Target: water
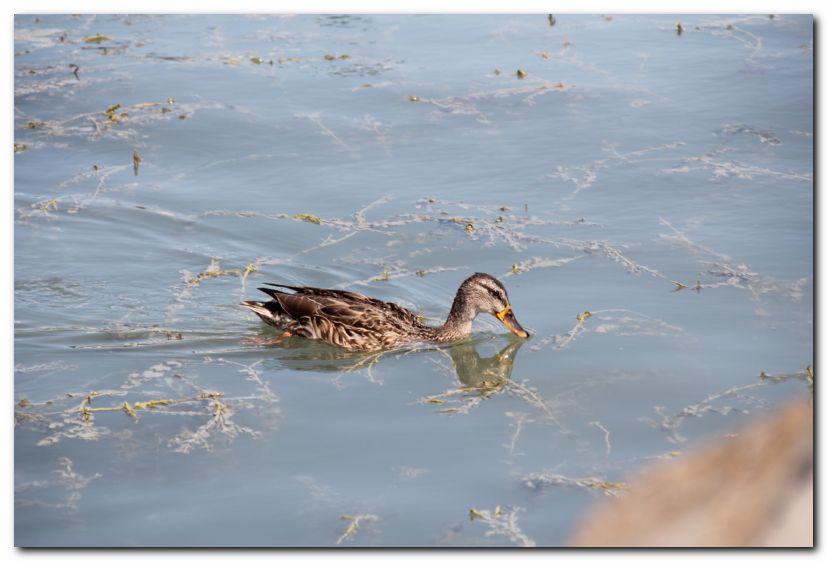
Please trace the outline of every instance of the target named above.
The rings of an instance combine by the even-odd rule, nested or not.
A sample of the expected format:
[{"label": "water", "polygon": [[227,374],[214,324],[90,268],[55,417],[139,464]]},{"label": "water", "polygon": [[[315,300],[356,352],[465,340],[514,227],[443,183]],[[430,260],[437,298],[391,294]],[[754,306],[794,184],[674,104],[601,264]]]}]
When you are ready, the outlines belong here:
[{"label": "water", "polygon": [[[728,433],[810,391],[802,374],[769,380],[758,374],[800,374],[813,359],[813,42],[810,16],[559,16],[553,28],[545,16],[21,16],[15,18],[15,144],[15,222],[15,540],[17,545],[202,546],[561,546],[576,521],[639,468]],[[267,348],[255,340],[278,335],[240,305],[263,281],[345,287],[406,305],[435,323],[444,319],[459,282],[477,270],[501,277],[530,340],[518,342],[492,317],[479,317],[472,339],[454,346],[360,355],[301,340]]]}]

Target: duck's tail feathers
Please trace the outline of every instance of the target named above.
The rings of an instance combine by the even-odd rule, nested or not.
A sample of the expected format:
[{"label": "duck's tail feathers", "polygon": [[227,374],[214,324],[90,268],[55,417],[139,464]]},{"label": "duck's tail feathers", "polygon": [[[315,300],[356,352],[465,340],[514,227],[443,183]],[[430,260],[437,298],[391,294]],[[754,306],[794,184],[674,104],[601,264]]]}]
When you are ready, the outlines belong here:
[{"label": "duck's tail feathers", "polygon": [[[278,295],[283,295],[287,293],[273,289],[263,287],[259,287],[258,290],[266,294],[272,298],[277,301],[278,299]],[[264,284],[270,284],[269,282]]]},{"label": "duck's tail feathers", "polygon": [[291,320],[291,319],[284,311],[279,304],[277,300],[272,300],[267,302],[251,301],[244,301],[240,304],[246,307],[255,313],[266,323],[278,328],[284,329]]}]

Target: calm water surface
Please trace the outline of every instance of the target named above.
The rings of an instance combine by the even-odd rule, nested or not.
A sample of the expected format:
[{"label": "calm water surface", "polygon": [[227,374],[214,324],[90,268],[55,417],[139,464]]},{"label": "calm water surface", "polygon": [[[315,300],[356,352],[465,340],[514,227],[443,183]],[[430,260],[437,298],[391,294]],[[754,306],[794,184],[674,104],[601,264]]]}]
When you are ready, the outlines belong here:
[{"label": "calm water surface", "polygon": [[[813,36],[810,16],[559,16],[553,27],[546,16],[44,16],[15,17],[15,537],[17,545],[452,546],[562,545],[573,525],[591,506],[619,492],[632,472],[738,428],[810,391],[801,374],[813,358]],[[255,342],[278,334],[238,304],[265,281],[343,287],[404,304],[435,323],[443,321],[459,282],[477,270],[500,277],[531,340],[518,341],[491,317],[478,318],[473,339],[454,345],[361,356],[300,339],[272,348]]]}]

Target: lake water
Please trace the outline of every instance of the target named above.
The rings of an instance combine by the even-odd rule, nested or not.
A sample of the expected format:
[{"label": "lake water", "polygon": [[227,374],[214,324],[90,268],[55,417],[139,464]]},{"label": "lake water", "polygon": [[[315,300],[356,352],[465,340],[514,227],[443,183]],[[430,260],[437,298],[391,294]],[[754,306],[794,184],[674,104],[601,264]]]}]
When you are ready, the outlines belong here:
[{"label": "lake water", "polygon": [[[804,369],[813,362],[813,19],[809,16],[619,16],[542,14],[467,16],[16,16],[14,25],[15,409],[15,543],[20,546],[559,546],[587,510],[622,488],[635,469],[665,461],[811,392]],[[347,288],[406,305],[435,324],[444,319],[459,283],[476,270],[499,276],[530,339],[517,341],[491,316],[477,318],[473,338],[460,344],[369,355],[342,352],[321,343],[292,339],[277,347],[257,342],[278,335],[240,305],[265,281]]]}]

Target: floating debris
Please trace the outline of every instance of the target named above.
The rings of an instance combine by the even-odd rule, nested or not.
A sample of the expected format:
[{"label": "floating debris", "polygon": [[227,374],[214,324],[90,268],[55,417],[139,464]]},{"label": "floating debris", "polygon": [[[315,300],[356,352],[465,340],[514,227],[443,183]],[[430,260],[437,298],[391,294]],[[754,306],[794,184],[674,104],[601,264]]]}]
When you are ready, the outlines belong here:
[{"label": "floating debris", "polygon": [[676,288],[671,292],[676,292],[684,289],[689,288],[688,285],[686,285],[680,282],[676,281],[673,280],[672,283],[676,285]]},{"label": "floating debris", "polygon": [[201,283],[202,280],[210,278],[233,275],[235,271],[229,270],[220,270],[219,265],[217,260],[212,260],[211,264],[206,270],[199,273],[194,277],[191,278],[186,281],[188,287],[196,286]]},{"label": "floating debris", "polygon": [[14,152],[15,154],[20,153],[28,149],[28,145],[23,143],[14,143]]},{"label": "floating debris", "polygon": [[243,281],[252,273],[257,271],[258,269],[256,263],[252,262],[254,263],[249,263],[241,273],[241,277]]},{"label": "floating debris", "polygon": [[527,76],[527,72],[526,71],[522,69],[518,69],[516,72],[516,74],[519,79],[523,79]]},{"label": "floating debris", "polygon": [[44,123],[39,121],[29,121],[26,126],[30,129],[35,129],[44,127]]},{"label": "floating debris", "polygon": [[59,199],[54,198],[52,199],[31,204],[32,209],[33,208],[41,211],[45,214],[47,214],[51,211],[56,211],[58,208]]},{"label": "floating debris", "polygon": [[586,312],[581,313],[576,316],[576,318],[578,322],[582,322],[591,317],[592,313],[588,311],[584,311]]},{"label": "floating debris", "polygon": [[676,32],[678,36],[681,36],[683,34],[684,30],[684,29],[680,22],[678,22],[676,26]]},{"label": "floating debris", "polygon": [[766,143],[775,146],[782,145],[783,141],[770,131],[760,130],[750,126],[742,124],[726,124],[721,129],[722,133],[728,136],[743,133],[757,136],[761,143]]},{"label": "floating debris", "polygon": [[[237,364],[247,380],[254,382],[258,387],[254,394],[225,398],[223,392],[203,389],[179,372],[171,371],[183,365],[177,361],[168,361],[153,366],[144,372],[130,374],[127,381],[119,389],[93,391],[87,394],[67,392],[40,403],[32,403],[24,410],[18,407],[15,411],[15,423],[31,423],[34,430],[47,429],[51,434],[40,440],[38,446],[52,445],[66,438],[98,441],[102,437],[120,437],[117,433],[104,426],[97,426],[97,413],[111,412],[123,414],[139,421],[140,413],[184,417],[206,417],[206,422],[195,430],[186,427],[176,436],[167,441],[167,445],[174,448],[176,452],[187,453],[197,447],[212,451],[212,438],[221,434],[231,440],[243,433],[257,439],[261,432],[238,424],[232,420],[235,411],[251,408],[250,400],[262,401],[271,407],[279,399],[261,379],[261,371],[256,368],[262,361],[246,364],[218,359],[221,363]],[[147,390],[129,399],[130,392],[146,382],[157,383],[163,392],[176,391],[179,395],[159,395],[157,391]],[[58,405],[65,401],[81,398],[80,402],[68,407]],[[98,402],[109,397],[111,402],[97,406]],[[57,411],[52,406],[61,407]],[[41,425],[40,421],[49,421]]]},{"label": "floating debris", "polygon": [[774,383],[783,382],[789,379],[799,379],[805,381],[812,392],[814,381],[814,372],[811,365],[807,365],[803,371],[799,372],[779,374],[768,374],[762,370],[758,378],[763,382],[770,382]]},{"label": "floating debris", "polygon": [[517,274],[518,274],[522,271],[517,263],[514,263],[511,269],[512,273]]},{"label": "floating debris", "polygon": [[336,58],[334,55],[330,54],[325,54],[324,57],[324,59],[328,61],[332,61],[336,59]]},{"label": "floating debris", "polygon": [[528,537],[520,528],[517,523],[517,514],[525,509],[518,507],[508,507],[508,513],[504,512],[498,504],[493,513],[488,510],[479,510],[472,507],[469,511],[469,519],[472,521],[481,521],[485,523],[489,526],[489,530],[484,534],[487,536],[495,536],[497,535],[506,537],[513,543],[520,547],[536,547],[536,542]]},{"label": "floating debris", "polygon": [[119,123],[122,119],[117,115],[117,111],[123,106],[119,104],[114,104],[109,106],[104,112],[104,114],[107,118],[109,122],[114,123]]},{"label": "floating debris", "polygon": [[561,475],[548,472],[541,472],[527,475],[522,478],[524,485],[531,489],[540,490],[546,487],[576,487],[603,491],[605,495],[616,496],[618,492],[628,490],[628,485],[623,482],[615,482],[607,481],[597,477],[571,478]]},{"label": "floating debris", "polygon": [[136,414],[134,409],[128,402],[124,402],[121,409],[126,414],[132,418],[137,422],[138,420],[137,414]]},{"label": "floating debris", "polygon": [[415,274],[420,277],[424,277],[427,273],[427,271],[423,270],[417,270]]},{"label": "floating debris", "polygon": [[347,527],[337,540],[336,544],[338,545],[347,540],[352,540],[353,538],[360,528],[360,524],[365,523],[375,523],[379,520],[378,516],[371,514],[361,514],[357,515],[341,515],[339,520],[347,521],[351,521]]},{"label": "floating debris", "polygon": [[105,35],[98,33],[98,34],[84,38],[83,41],[87,43],[94,44],[99,44],[105,41],[110,41],[113,39],[109,36]]},{"label": "floating debris", "polygon": [[18,400],[17,406],[21,408],[24,408],[31,404],[30,400],[24,398],[19,401]]},{"label": "floating debris", "polygon": [[486,515],[476,509],[472,507],[469,511],[469,519],[473,521],[473,520],[486,518]]},{"label": "floating debris", "polygon": [[300,220],[308,222],[319,225],[322,223],[322,219],[317,216],[311,214],[301,213],[299,214],[295,214],[291,217],[295,220]]},{"label": "floating debris", "polygon": [[263,63],[263,59],[261,57],[255,56],[257,57],[253,57],[249,60],[254,64],[255,64],[259,65]]},{"label": "floating debris", "polygon": [[[143,402],[135,402],[133,406],[135,410],[148,409],[155,409],[158,407],[165,407],[179,403],[183,400],[173,399],[157,399]],[[210,393],[208,394],[204,394],[198,399],[214,399],[223,395],[219,393]]]}]

